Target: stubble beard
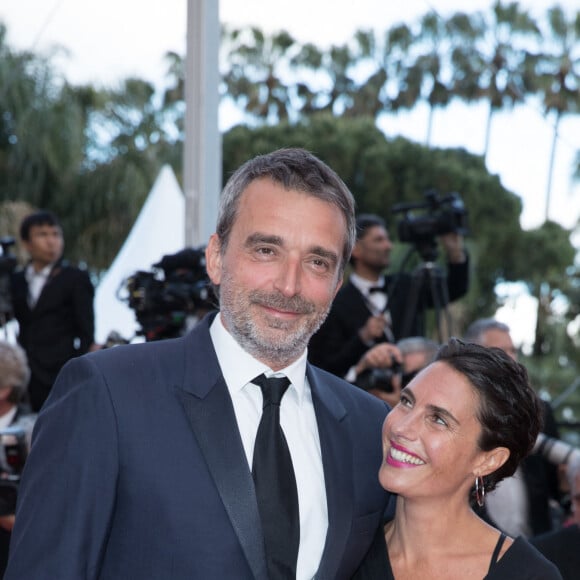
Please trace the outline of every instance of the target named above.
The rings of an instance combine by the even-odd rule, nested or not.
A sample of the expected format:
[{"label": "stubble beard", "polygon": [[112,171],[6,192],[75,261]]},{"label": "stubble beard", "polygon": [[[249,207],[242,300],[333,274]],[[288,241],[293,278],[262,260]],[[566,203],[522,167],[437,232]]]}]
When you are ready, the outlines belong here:
[{"label": "stubble beard", "polygon": [[[299,358],[306,348],[311,337],[321,326],[329,312],[331,304],[330,302],[324,310],[317,313],[315,304],[298,295],[288,298],[278,292],[271,293],[259,290],[249,291],[237,290],[235,283],[230,276],[224,275],[219,289],[221,314],[228,330],[239,344],[256,359],[266,363],[272,368],[284,368]],[[268,316],[262,312],[255,313],[261,306],[313,316],[307,316],[299,321],[290,321]]]}]

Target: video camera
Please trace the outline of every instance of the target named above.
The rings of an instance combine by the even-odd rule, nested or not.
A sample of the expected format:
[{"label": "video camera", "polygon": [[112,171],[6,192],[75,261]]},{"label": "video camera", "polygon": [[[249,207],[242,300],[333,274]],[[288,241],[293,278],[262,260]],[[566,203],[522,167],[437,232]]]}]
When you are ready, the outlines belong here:
[{"label": "video camera", "polygon": [[[396,204],[392,209],[393,214],[404,214],[398,224],[398,236],[400,241],[414,244],[424,261],[434,261],[437,254],[437,246],[436,237],[445,234],[454,232],[465,235],[468,231],[467,211],[459,194],[454,192],[444,196],[440,197],[436,191],[432,189],[424,192],[425,202]],[[419,215],[415,215],[412,210],[427,210]]]},{"label": "video camera", "polygon": [[130,308],[134,310],[141,329],[138,333],[150,341],[179,336],[185,330],[188,317],[194,315],[201,309],[209,309],[214,308],[210,301],[210,285],[205,266],[205,247],[187,248],[174,254],[166,255],[152,266],[152,271],[138,271],[125,280],[120,290],[125,289],[128,294],[124,297],[117,293],[119,299],[127,302]]},{"label": "video camera", "polygon": [[10,252],[10,248],[14,245],[15,241],[13,237],[0,237],[0,245],[2,252],[0,256],[0,315],[1,319],[0,324],[2,326],[5,322],[13,317],[13,313],[11,289],[11,277],[17,265],[17,257]]},{"label": "video camera", "polygon": [[28,454],[27,435],[25,429],[20,426],[14,425],[0,430],[0,515],[9,515],[15,512],[18,488],[23,468]]}]

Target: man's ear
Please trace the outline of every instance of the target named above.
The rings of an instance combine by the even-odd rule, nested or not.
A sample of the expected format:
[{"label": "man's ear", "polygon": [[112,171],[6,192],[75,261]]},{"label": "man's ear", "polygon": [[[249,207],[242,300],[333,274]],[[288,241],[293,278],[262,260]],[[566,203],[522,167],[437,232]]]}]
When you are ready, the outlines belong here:
[{"label": "man's ear", "polygon": [[342,287],[344,279],[343,276],[339,276],[335,289],[333,299],[337,296],[336,295],[341,287]]},{"label": "man's ear", "polygon": [[221,283],[222,258],[221,249],[221,241],[218,235],[214,233],[210,237],[205,251],[206,263],[206,269],[209,277],[212,283],[217,286]]},{"label": "man's ear", "polygon": [[359,258],[360,249],[359,240],[357,240],[354,245],[352,250],[351,253],[352,258],[357,259]]},{"label": "man's ear", "polygon": [[480,476],[484,476],[494,472],[507,462],[510,456],[510,451],[505,447],[498,447],[483,453],[483,457],[474,470],[474,474],[476,477]]}]

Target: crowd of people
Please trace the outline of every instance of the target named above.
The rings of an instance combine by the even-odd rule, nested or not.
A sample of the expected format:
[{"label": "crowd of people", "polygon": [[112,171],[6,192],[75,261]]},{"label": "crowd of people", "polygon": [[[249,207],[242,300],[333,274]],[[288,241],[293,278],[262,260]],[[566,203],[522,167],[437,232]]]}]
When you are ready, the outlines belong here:
[{"label": "crowd of people", "polygon": [[[94,341],[93,287],[87,272],[65,262],[63,232],[57,217],[49,211],[36,211],[22,221],[20,238],[31,259],[11,277],[19,345],[0,342],[0,438],[5,429],[26,433],[24,472],[5,459],[2,479],[17,489],[17,502],[0,513],[0,564],[7,580],[148,579],[375,579],[402,578],[571,579],[579,576],[580,454],[545,456],[538,441],[561,441],[551,406],[536,395],[505,324],[491,318],[474,321],[461,337],[442,341],[426,337],[424,312],[442,305],[423,287],[410,313],[407,299],[417,293],[413,276],[402,272],[387,275],[393,245],[384,219],[370,214],[356,215],[352,193],[329,166],[304,149],[289,147],[250,159],[230,177],[221,195],[216,228],[205,249],[205,263],[218,306],[181,337],[101,349]],[[450,303],[468,293],[469,256],[461,233],[450,231],[438,237],[447,262],[443,294]],[[554,516],[569,496],[573,511],[564,525]]]}]

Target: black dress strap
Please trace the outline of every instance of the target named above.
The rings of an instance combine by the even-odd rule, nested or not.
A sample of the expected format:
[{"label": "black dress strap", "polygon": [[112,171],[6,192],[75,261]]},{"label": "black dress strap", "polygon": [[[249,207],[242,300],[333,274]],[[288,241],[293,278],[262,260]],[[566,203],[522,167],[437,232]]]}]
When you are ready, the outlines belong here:
[{"label": "black dress strap", "polygon": [[502,532],[499,538],[492,555],[488,572],[489,573],[497,562],[499,555],[504,543],[506,538],[506,534]]}]

